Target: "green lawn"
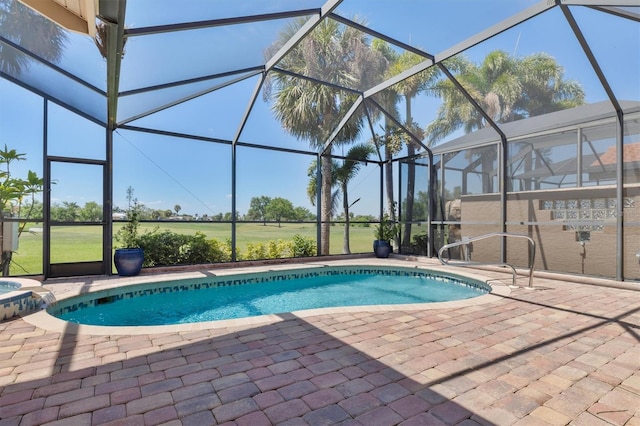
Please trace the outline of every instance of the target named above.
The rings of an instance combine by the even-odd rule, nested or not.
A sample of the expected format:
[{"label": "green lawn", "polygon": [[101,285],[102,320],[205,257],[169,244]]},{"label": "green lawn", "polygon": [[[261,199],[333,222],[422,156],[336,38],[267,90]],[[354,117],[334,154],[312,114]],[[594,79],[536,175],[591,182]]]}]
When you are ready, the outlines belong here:
[{"label": "green lawn", "polygon": [[[98,226],[82,227],[55,227],[52,232],[51,263],[58,263],[101,260],[102,254],[102,228]],[[247,243],[264,243],[271,240],[290,240],[295,233],[315,239],[316,235],[316,228],[315,224],[283,223],[281,227],[276,224],[239,223],[237,226],[236,243],[241,253],[246,252]],[[18,252],[14,253],[11,275],[43,274],[42,265],[43,241],[41,232],[24,232],[20,239]],[[195,223],[163,222],[159,224],[159,230],[168,230],[191,235],[198,231],[203,233],[209,238],[214,238],[224,241],[231,238],[231,225],[211,222]],[[353,226],[350,229],[350,248],[352,253],[372,252],[373,227]],[[344,226],[336,225],[331,228],[330,250],[333,255],[342,253]],[[142,233],[156,229],[156,224],[142,223],[139,228]],[[115,232],[123,225],[117,222],[114,226]],[[33,228],[41,226],[33,224]],[[32,228],[27,224],[27,229]]]}]

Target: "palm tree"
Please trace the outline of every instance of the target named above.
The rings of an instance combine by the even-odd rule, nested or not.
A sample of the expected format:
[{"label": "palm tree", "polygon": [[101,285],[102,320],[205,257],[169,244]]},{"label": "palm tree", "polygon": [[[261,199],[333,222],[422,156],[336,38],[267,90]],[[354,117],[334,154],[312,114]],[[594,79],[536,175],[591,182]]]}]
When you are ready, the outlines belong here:
[{"label": "palm tree", "polygon": [[[421,138],[421,128],[413,122],[412,108],[412,103],[416,95],[423,90],[429,87],[430,83],[439,78],[440,74],[437,68],[431,67],[400,82],[395,87],[396,92],[404,98],[405,106],[405,127],[417,136]],[[408,137],[406,141],[407,147],[407,155],[409,158],[407,172],[407,192],[404,233],[402,241],[407,244],[410,243],[411,233],[411,222],[413,219],[413,211],[415,187],[415,165],[413,157],[416,153],[416,143]],[[406,51],[402,53],[390,67],[388,71],[390,76],[399,74],[407,69],[424,61],[424,58],[414,53]]]},{"label": "palm tree", "polygon": [[[18,44],[46,61],[55,62],[59,60],[62,54],[64,45],[67,40],[67,35],[61,28],[46,18],[15,0],[0,0],[0,33],[12,41]],[[15,76],[20,74],[28,67],[31,60],[28,56],[10,47],[0,44],[0,71],[6,72]]]},{"label": "palm tree", "polygon": [[341,166],[336,169],[335,179],[339,184],[342,197],[342,201],[345,220],[343,243],[343,254],[350,254],[350,238],[349,234],[350,228],[350,216],[349,209],[351,205],[348,198],[348,183],[358,172],[362,164],[366,164],[365,162],[374,151],[373,145],[367,144],[359,144],[350,148],[347,154],[347,159],[343,161]]},{"label": "palm tree", "polygon": [[[400,151],[403,142],[397,136],[399,131],[398,126],[385,114],[383,131],[384,135],[375,137],[375,141],[384,147],[384,174],[387,205],[387,210],[390,216],[390,221],[396,223],[394,191],[393,176],[393,166],[391,161],[394,155]],[[397,107],[400,97],[399,93],[391,88],[375,95],[375,97],[385,110],[390,113],[395,117],[399,117],[399,113]],[[372,48],[377,50],[387,59],[388,67],[383,71],[384,77],[390,77],[389,70],[398,59],[399,54],[388,45],[384,40],[377,39],[372,42]]]},{"label": "palm tree", "polygon": [[[521,58],[512,57],[508,53],[497,50],[488,54],[481,65],[469,65],[456,77],[460,83],[495,123],[504,123],[546,113],[574,107],[584,103],[584,91],[577,82],[563,80],[563,68],[549,55],[542,53],[535,54]],[[467,100],[461,92],[449,81],[444,81],[430,92],[444,99],[436,118],[426,129],[428,143],[434,143],[461,128],[467,133],[488,126],[486,120]]]},{"label": "palm tree", "polygon": [[[321,254],[329,254],[329,247],[331,208],[332,166],[331,154],[334,145],[354,140],[362,129],[362,116],[356,116],[343,127],[333,141],[328,140],[331,133],[355,99],[352,93],[340,90],[335,87],[364,87],[384,64],[384,58],[370,48],[366,34],[326,18],[306,37],[279,62],[278,68],[313,79],[304,79],[276,71],[270,74],[265,86],[265,97],[271,97],[271,87],[275,87],[273,111],[285,130],[299,139],[308,141],[314,149],[322,150],[326,142],[333,143],[321,156],[322,183],[321,188]],[[268,55],[286,43],[304,24],[304,20],[297,20],[281,33],[278,41],[267,51]]]},{"label": "palm tree", "polygon": [[[331,214],[333,215],[337,209],[337,202],[338,198],[342,197],[342,206],[345,218],[344,234],[343,241],[343,254],[350,254],[350,215],[349,210],[352,204],[349,202],[348,193],[348,184],[351,179],[356,176],[361,167],[375,150],[371,144],[358,144],[351,147],[347,153],[346,158],[341,162],[334,160],[332,162],[332,180],[331,203]],[[313,161],[308,170],[309,181],[307,189],[307,194],[314,206],[317,195],[317,181],[316,176],[317,162]]]},{"label": "palm tree", "polygon": [[[495,123],[504,123],[538,115],[578,106],[584,103],[584,91],[578,82],[563,80],[563,68],[550,56],[544,53],[533,54],[525,57],[513,57],[504,51],[497,50],[489,53],[480,65],[470,64],[457,75],[457,80]],[[439,109],[437,118],[426,127],[427,141],[432,144],[461,128],[467,133],[489,126],[487,121],[456,87],[451,81],[444,81],[430,92],[442,98],[443,102]],[[485,171],[491,169],[491,159],[485,156],[482,160],[483,191],[490,191],[489,174]]]},{"label": "palm tree", "polygon": [[[440,84],[443,75],[438,68],[434,66],[420,72],[398,83],[389,90],[385,90],[378,99],[382,101],[384,107],[400,121],[397,106],[403,98],[405,115],[404,127],[421,139],[423,138],[423,131],[413,118],[412,105],[416,96],[423,91],[431,91]],[[393,182],[391,164],[392,156],[400,150],[403,144],[407,144],[407,157],[412,158],[420,148],[412,138],[386,118],[385,123],[385,134],[382,139],[385,146],[385,180],[388,209],[391,221],[396,221],[395,207],[396,203],[393,197]],[[384,54],[390,63],[385,72],[385,78],[391,78],[424,61],[424,57],[408,51],[398,54],[393,51],[384,41],[377,41],[372,45]],[[409,245],[411,236],[411,222],[413,218],[415,186],[415,163],[409,159],[407,170],[407,193],[404,214],[405,225],[402,242]],[[449,62],[452,69],[461,70],[466,68],[466,61],[455,58]]]}]

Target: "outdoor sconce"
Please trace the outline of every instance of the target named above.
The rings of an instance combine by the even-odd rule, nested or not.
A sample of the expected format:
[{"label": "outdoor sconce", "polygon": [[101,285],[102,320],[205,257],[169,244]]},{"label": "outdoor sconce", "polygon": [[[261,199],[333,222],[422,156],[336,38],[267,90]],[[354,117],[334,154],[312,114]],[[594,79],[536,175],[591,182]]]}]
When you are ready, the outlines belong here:
[{"label": "outdoor sconce", "polygon": [[590,231],[576,231],[576,242],[577,242],[584,247],[585,243],[590,240]]}]

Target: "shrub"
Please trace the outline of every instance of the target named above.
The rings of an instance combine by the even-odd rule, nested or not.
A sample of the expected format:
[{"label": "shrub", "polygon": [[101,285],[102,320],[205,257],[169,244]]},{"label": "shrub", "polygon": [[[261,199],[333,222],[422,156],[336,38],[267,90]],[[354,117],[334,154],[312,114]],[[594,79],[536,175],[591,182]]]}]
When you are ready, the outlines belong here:
[{"label": "shrub", "polygon": [[427,255],[427,248],[428,238],[427,234],[417,234],[413,236],[413,241],[411,244],[411,249],[413,254]]},{"label": "shrub", "polygon": [[301,257],[314,256],[316,253],[316,245],[313,239],[296,234],[291,241],[277,240],[271,240],[265,243],[247,244],[247,253],[243,256],[243,260],[249,260],[272,259],[291,257]]},{"label": "shrub", "polygon": [[145,254],[144,267],[179,265],[184,264],[193,264],[212,263],[230,260],[231,257],[229,248],[216,240],[207,240],[205,234],[197,231],[194,236],[179,234],[168,230],[147,234],[139,236],[139,243]]},{"label": "shrub", "polygon": [[231,261],[231,252],[232,254],[231,245],[231,240],[229,239],[224,242],[220,242],[219,240],[215,239],[209,239],[208,242],[210,255],[214,256],[210,263],[219,262],[227,262]]},{"label": "shrub", "polygon": [[266,248],[264,243],[254,243],[256,244],[248,243],[247,246],[247,253],[243,256],[243,260],[249,260],[266,259]]},{"label": "shrub", "polygon": [[282,240],[278,240],[274,241],[272,240],[267,243],[267,258],[271,259],[280,258],[286,257],[288,249],[289,244]]},{"label": "shrub", "polygon": [[[231,240],[221,241],[214,239],[207,240],[205,234],[198,232],[194,235],[178,234],[169,230],[159,231],[138,236],[139,245],[145,251],[144,267],[180,265],[226,262],[231,261]],[[297,234],[290,241],[280,240],[272,240],[265,243],[248,244],[246,253],[242,256],[237,250],[236,255],[238,260],[250,260],[273,259],[291,257],[303,257],[316,256],[316,244],[314,239]]]},{"label": "shrub", "polygon": [[315,256],[317,252],[316,247],[317,249],[315,240],[309,237],[306,237],[299,234],[295,234],[292,239],[289,249],[291,257],[306,257]]}]

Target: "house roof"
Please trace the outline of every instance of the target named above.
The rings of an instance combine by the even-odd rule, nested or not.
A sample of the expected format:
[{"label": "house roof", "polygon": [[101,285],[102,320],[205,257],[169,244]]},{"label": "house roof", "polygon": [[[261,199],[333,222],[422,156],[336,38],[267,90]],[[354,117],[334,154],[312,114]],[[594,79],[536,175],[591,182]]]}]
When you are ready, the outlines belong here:
[{"label": "house roof", "polygon": [[[508,140],[535,134],[574,127],[576,128],[585,123],[589,123],[603,119],[616,117],[616,113],[609,101],[603,101],[597,103],[589,104],[574,108],[498,125]],[[488,127],[457,138],[433,148],[433,153],[441,153],[460,150],[475,146],[484,145],[501,141],[499,135],[495,129]],[[640,102],[634,101],[619,101],[625,115],[640,111]],[[554,133],[550,137],[553,144],[558,144],[562,134]],[[574,142],[575,138],[574,133],[566,133]]]},{"label": "house roof", "polygon": [[[624,144],[623,149],[623,160],[625,163],[634,162],[640,162],[640,141],[635,143],[630,143]],[[616,156],[617,150],[615,146],[610,146],[600,157],[600,162],[605,165],[617,164]],[[596,167],[599,163],[596,159],[591,165]]]}]

